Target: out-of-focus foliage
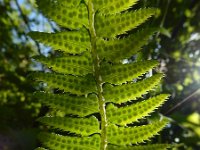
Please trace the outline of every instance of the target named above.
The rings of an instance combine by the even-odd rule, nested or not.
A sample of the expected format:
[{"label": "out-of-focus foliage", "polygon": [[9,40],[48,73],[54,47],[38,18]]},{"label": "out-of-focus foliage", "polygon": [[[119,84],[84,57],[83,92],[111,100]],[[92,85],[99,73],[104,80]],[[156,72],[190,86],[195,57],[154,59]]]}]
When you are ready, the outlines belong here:
[{"label": "out-of-focus foliage", "polygon": [[37,131],[33,129],[35,124],[35,119],[39,112],[40,107],[40,103],[38,103],[33,99],[31,97],[32,93],[34,90],[29,83],[26,77],[32,66],[30,60],[30,56],[37,52],[35,47],[33,43],[27,38],[26,33],[29,29],[32,23],[38,23],[32,18],[28,18],[31,14],[32,11],[36,11],[31,1],[0,0],[0,150],[11,150],[18,149],[23,150],[32,149],[35,147],[36,135]]},{"label": "out-of-focus foliage", "polygon": [[[156,35],[153,41],[151,46],[146,48],[148,50],[147,55],[149,58],[149,55],[154,58],[159,58],[161,63],[159,70],[166,72],[166,77],[163,83],[162,90],[171,93],[172,95],[171,99],[167,102],[161,112],[175,120],[175,122],[171,124],[168,131],[166,131],[166,136],[161,139],[168,141],[178,143],[184,143],[179,149],[196,150],[200,149],[200,139],[199,130],[200,122],[199,118],[200,112],[200,54],[200,20],[199,22],[200,14],[200,0],[167,0],[163,1],[159,0],[146,1],[145,5],[152,5],[153,2],[155,6],[160,7],[161,13],[159,18],[153,23],[161,26],[160,35]],[[167,135],[171,135],[167,137]]]}]

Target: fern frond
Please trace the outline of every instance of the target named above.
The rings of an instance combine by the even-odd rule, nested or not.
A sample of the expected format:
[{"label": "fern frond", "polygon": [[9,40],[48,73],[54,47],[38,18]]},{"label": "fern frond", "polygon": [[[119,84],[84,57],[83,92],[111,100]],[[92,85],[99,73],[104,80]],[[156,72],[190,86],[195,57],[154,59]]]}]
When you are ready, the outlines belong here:
[{"label": "fern frond", "polygon": [[107,102],[111,102],[119,104],[122,103],[127,102],[131,100],[135,100],[145,94],[147,94],[148,91],[152,90],[155,86],[159,84],[160,81],[163,76],[163,74],[157,74],[153,76],[144,80],[134,83],[130,83],[121,85],[113,86],[105,86],[104,91],[104,97],[105,97]]},{"label": "fern frond", "polygon": [[86,118],[82,118],[64,117],[43,117],[38,119],[38,121],[42,122],[44,124],[49,125],[47,126],[52,126],[53,128],[65,131],[70,131],[68,132],[79,134],[83,136],[88,136],[95,133],[100,133],[99,127],[99,123],[98,120],[94,117]]},{"label": "fern frond", "polygon": [[53,58],[48,58],[39,56],[35,57],[34,58],[38,61],[44,64],[53,70],[59,73],[67,74],[78,75],[83,76],[93,72],[92,63],[91,57],[90,59],[88,56],[89,55],[83,55],[79,56],[65,56]]},{"label": "fern frond", "polygon": [[40,133],[39,136],[40,141],[42,141],[45,146],[51,149],[56,150],[69,150],[73,149],[84,150],[98,150],[100,146],[100,139],[99,135],[94,135],[90,137],[76,137],[64,136],[52,133],[53,134],[47,133]]},{"label": "fern frond", "polygon": [[66,32],[52,33],[34,32],[30,32],[28,35],[33,39],[37,41],[47,45],[47,46],[51,46],[54,50],[57,50],[72,54],[79,54],[89,49],[90,49],[90,45],[89,38],[90,40],[89,34],[85,31],[64,31]]},{"label": "fern frond", "polygon": [[127,12],[125,13],[108,16],[101,16],[99,15],[97,16],[96,27],[97,36],[100,37],[107,37],[107,38],[111,37],[113,38],[117,36],[117,35],[124,34],[128,31],[135,28],[146,21],[149,18],[157,12],[157,9],[153,8],[147,8],[143,9],[140,9],[133,12]]},{"label": "fern frond", "polygon": [[141,47],[147,44],[149,40],[150,36],[158,30],[155,28],[146,28],[136,32],[135,34],[129,36],[129,37],[121,39],[110,39],[108,40],[98,39],[97,44],[97,50],[100,56],[100,58],[104,58],[108,61],[115,62],[119,62],[124,59],[129,58],[134,55],[139,51],[141,50]]},{"label": "fern frond", "polygon": [[63,111],[66,114],[79,115],[77,116],[83,117],[91,114],[96,113],[99,111],[98,100],[96,95],[95,94],[91,94],[87,96],[89,97],[82,97],[84,96],[79,97],[66,94],[53,94],[41,92],[37,92],[33,95],[43,103],[52,108]]},{"label": "fern frond", "polygon": [[[62,27],[60,33],[47,33],[31,32],[29,35],[34,39],[62,52],[52,58],[42,57],[38,56],[34,58],[51,69],[48,73],[37,72],[29,76],[39,82],[44,82],[44,92],[37,92],[33,95],[41,102],[48,106],[56,112],[58,111],[62,113],[64,117],[60,117],[56,114],[50,117],[43,117],[38,120],[48,126],[51,133],[41,133],[39,137],[44,147],[53,150],[125,150],[166,149],[168,145],[159,145],[129,146],[143,142],[158,134],[158,132],[169,122],[165,118],[160,121],[156,121],[151,124],[135,126],[134,122],[147,116],[164,103],[169,95],[163,94],[141,101],[140,98],[152,90],[159,84],[163,74],[159,73],[147,78],[144,74],[158,65],[157,61],[151,60],[122,64],[123,60],[137,54],[141,47],[148,43],[149,38],[157,29],[146,28],[136,32],[132,35],[126,36],[120,34],[124,34],[140,25],[157,12],[156,8],[146,8],[133,11],[126,10],[135,4],[139,0],[36,0],[41,11]],[[139,100],[134,103],[128,103],[132,100]],[[119,108],[114,105],[122,104]],[[59,135],[54,133],[59,131]],[[44,150],[42,147],[38,150]]]},{"label": "fern frond", "polygon": [[108,145],[108,150],[166,150],[172,146],[168,144],[151,144],[153,145],[149,145],[135,146],[120,146],[112,145]]},{"label": "fern frond", "polygon": [[153,60],[148,60],[150,61],[143,61],[134,63],[126,64],[108,65],[109,64],[103,65],[102,66],[102,79],[106,82],[114,84],[120,84],[125,83],[128,81],[132,81],[133,79],[138,77],[142,75],[151,69],[152,69],[158,65],[158,62]]},{"label": "fern frond", "polygon": [[164,94],[162,94],[157,96],[141,102],[137,102],[136,104],[128,105],[130,106],[122,107],[118,108],[113,106],[107,108],[107,111],[108,121],[112,123],[124,126],[133,122],[138,121],[138,119],[140,119],[148,115],[164,103],[169,96],[170,95]]},{"label": "fern frond", "polygon": [[101,14],[107,15],[110,14],[114,14],[119,13],[130,8],[132,6],[137,3],[138,0],[119,0],[115,1],[105,0],[104,1],[100,0],[93,0],[93,1],[95,5],[95,10],[99,12]]},{"label": "fern frond", "polygon": [[74,29],[79,29],[83,27],[83,26],[88,27],[88,13],[87,8],[85,4],[81,4],[76,7],[69,7],[66,2],[61,1],[58,3],[54,1],[54,2],[51,0],[37,0],[37,3],[39,8],[45,15],[53,20],[60,25],[67,28]]},{"label": "fern frond", "polygon": [[49,73],[36,72],[31,75],[36,81],[39,81],[47,83],[49,87],[54,88],[59,88],[60,90],[64,90],[65,92],[69,92],[73,94],[81,95],[85,95],[91,93],[96,92],[96,88],[94,79],[93,77],[89,75],[84,77],[77,77],[70,75],[65,75]]},{"label": "fern frond", "polygon": [[120,127],[113,125],[108,126],[108,142],[112,144],[119,145],[125,145],[136,144],[144,142],[145,140],[149,140],[152,137],[158,134],[159,131],[163,129],[166,125],[167,123],[168,125],[168,120],[166,119],[161,120],[163,121],[157,121],[151,124],[135,127]]}]

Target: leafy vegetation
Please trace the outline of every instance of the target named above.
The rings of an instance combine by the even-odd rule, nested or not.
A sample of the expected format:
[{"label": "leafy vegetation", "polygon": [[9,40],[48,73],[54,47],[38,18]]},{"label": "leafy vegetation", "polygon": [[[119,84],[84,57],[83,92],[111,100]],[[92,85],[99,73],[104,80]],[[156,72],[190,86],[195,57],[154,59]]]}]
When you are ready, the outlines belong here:
[{"label": "leafy vegetation", "polygon": [[[150,37],[153,30],[151,28],[141,29],[134,35],[121,37],[121,35],[145,22],[148,18],[157,13],[157,9],[153,8],[144,8],[133,11],[125,11],[130,7],[137,2],[133,0],[126,3],[123,1],[94,1],[90,0],[82,2],[75,0],[68,3],[61,1],[44,0],[42,1],[37,1],[39,8],[49,17],[55,21],[60,25],[73,31],[63,31],[56,33],[49,33],[33,32],[29,34],[32,38],[53,47],[55,50],[59,50],[61,53],[53,58],[34,57],[53,71],[47,73],[39,72],[33,73],[29,76],[39,82],[45,82],[49,88],[45,91],[36,93],[35,96],[42,102],[54,109],[62,111],[63,116],[52,115],[38,119],[45,124],[61,131],[56,134],[56,130],[52,133],[41,133],[39,137],[45,147],[52,149],[98,149],[102,150],[111,149],[114,145],[123,146],[127,146],[131,144],[137,144],[145,141],[156,135],[169,121],[165,118],[160,120],[156,120],[149,124],[136,126],[132,123],[147,116],[157,108],[162,105],[169,95],[163,94],[145,100],[139,99],[157,86],[164,74],[159,73],[147,78],[143,75],[158,65],[156,61],[152,60],[144,61],[135,61],[124,64],[123,60],[137,54],[143,45],[147,43],[147,37]],[[165,149],[170,145],[150,145],[148,146],[132,147],[135,149],[142,149],[154,147]],[[145,32],[146,39],[141,39]],[[56,88],[61,92],[54,93]],[[129,45],[130,40],[135,42]],[[68,131],[67,135],[62,131]],[[137,99],[136,103],[132,101]]]},{"label": "leafy vegetation", "polygon": [[[120,8],[116,5],[109,5],[100,10],[103,12],[98,11],[100,18],[108,11],[112,16],[116,10],[118,15],[128,8],[128,12],[133,12],[141,8],[149,8],[154,7],[160,9],[154,18],[149,20],[124,34],[115,37],[107,38],[108,33],[103,33],[103,40],[97,40],[99,57],[110,64],[101,63],[101,68],[106,68],[101,73],[107,83],[103,85],[104,91],[111,90],[114,85],[109,85],[108,82],[115,82],[118,86],[121,80],[128,83],[133,79],[135,83],[147,83],[142,80],[156,74],[156,72],[163,72],[166,74],[159,86],[150,91],[141,98],[136,97],[135,100],[124,103],[119,101],[117,105],[112,102],[106,102],[107,112],[110,117],[109,121],[113,124],[122,124],[116,126],[122,126],[132,120],[136,120],[132,123],[125,126],[131,127],[152,123],[162,118],[159,112],[166,115],[172,119],[168,126],[150,141],[146,141],[140,146],[129,146],[109,145],[109,149],[113,150],[118,149],[159,149],[164,149],[170,145],[158,143],[178,143],[177,147],[173,150],[200,150],[199,113],[199,90],[200,84],[199,75],[200,71],[199,60],[199,30],[200,26],[198,18],[199,18],[200,1],[196,0],[187,1],[181,0],[168,0],[164,1],[156,0],[134,0],[132,7],[127,2]],[[89,34],[80,34],[84,41],[78,42],[77,46],[68,38],[68,45],[64,44],[59,45],[60,39],[65,41],[64,37],[68,35],[74,35],[76,30],[72,30],[66,27],[57,25],[49,19],[45,18],[37,8],[34,0],[0,0],[0,107],[0,149],[7,150],[28,150],[40,146],[40,141],[36,142],[36,136],[39,130],[56,133],[56,134],[81,137],[81,133],[86,137],[91,134],[96,130],[96,135],[100,134],[100,117],[99,113],[92,114],[98,107],[98,100],[94,101],[95,94],[88,94],[88,97],[81,96],[80,101],[76,104],[83,109],[74,109],[73,104],[75,97],[69,97],[66,92],[68,110],[62,102],[62,95],[64,91],[57,88],[51,88],[45,83],[35,83],[30,86],[30,81],[27,76],[31,70],[38,70],[44,72],[63,72],[63,74],[76,74],[79,76],[84,76],[91,73],[92,61],[88,61],[88,55],[83,55],[86,49],[90,49],[90,38]],[[115,120],[118,114],[122,117],[131,115],[127,112],[123,115],[124,111],[123,106],[128,107],[131,109],[137,109],[141,107],[136,102],[142,102],[145,98],[144,104],[150,105],[148,100],[159,94],[161,92],[171,94],[169,100],[163,104],[164,101],[147,109],[151,112],[156,111],[153,113],[140,113],[143,118],[138,120],[133,115],[130,120],[127,118],[122,122]],[[64,122],[70,122],[76,118],[86,118],[90,121],[94,122],[94,129],[87,133],[90,127],[84,124],[85,128],[75,134],[78,124],[71,127],[52,120],[50,119],[60,119]],[[74,56],[64,51],[69,49],[79,58],[90,64],[88,68],[84,63],[81,64],[80,73],[71,63],[75,58],[65,56]],[[26,33],[32,31],[54,32],[44,37],[39,37],[39,33],[31,33],[37,35],[37,40],[43,44],[36,43],[29,38]],[[47,94],[41,99],[42,92],[36,92],[32,98],[31,94],[35,89],[45,91],[50,91],[51,94]],[[59,61],[68,61],[68,69],[63,69]],[[44,66],[29,58],[40,53],[40,55],[33,58],[45,65]],[[88,110],[87,107],[83,107],[87,101],[92,109]],[[123,71],[123,75],[117,71],[125,67],[127,71]],[[141,66],[142,64],[149,67],[137,69],[137,65]],[[149,72],[144,75],[140,74],[139,69],[145,69],[141,72]],[[35,121],[36,116],[44,125],[40,124]],[[107,23],[99,22],[99,25],[107,26]],[[162,105],[161,109],[154,110],[154,106],[157,108]],[[79,6],[78,1],[71,5]],[[83,26],[89,26],[85,20]],[[112,27],[118,26],[118,22],[110,22],[117,25]],[[101,9],[99,3],[96,9]],[[107,98],[112,94],[107,92]],[[117,91],[117,97],[122,96]],[[56,100],[59,103],[49,103]],[[155,68],[155,70],[148,70],[148,68]],[[114,67],[117,63],[120,67]],[[49,65],[53,69],[47,69]],[[81,116],[65,114],[77,114]],[[108,53],[109,48],[113,51]],[[151,60],[156,59],[159,63]],[[68,119],[63,116],[70,116]],[[152,26],[159,28],[149,28]],[[51,41],[46,39],[51,37]],[[62,52],[56,50],[60,48]],[[41,101],[37,101],[38,96]],[[41,107],[41,102],[45,104]],[[98,26],[96,21],[95,28]],[[155,32],[160,28],[158,33]],[[109,76],[106,72],[110,72]],[[49,126],[46,122],[50,122]],[[115,9],[118,7],[119,11]]]},{"label": "leafy vegetation", "polygon": [[[37,51],[36,50],[29,41],[30,40],[27,36],[26,33],[28,30],[27,24],[25,23],[19,10],[22,7],[17,7],[18,1],[0,0],[0,61],[0,150],[11,149],[18,149],[25,150],[34,148],[36,143],[36,139],[37,129],[34,129],[35,120],[38,115],[40,110],[41,104],[32,99],[32,94],[34,89],[26,78],[27,74],[31,69],[32,63],[29,58],[32,55],[36,55]],[[25,16],[28,16],[30,13],[28,7],[23,9]],[[25,2],[30,6],[31,10],[35,10],[33,4]],[[32,23],[32,20],[27,23]]]}]

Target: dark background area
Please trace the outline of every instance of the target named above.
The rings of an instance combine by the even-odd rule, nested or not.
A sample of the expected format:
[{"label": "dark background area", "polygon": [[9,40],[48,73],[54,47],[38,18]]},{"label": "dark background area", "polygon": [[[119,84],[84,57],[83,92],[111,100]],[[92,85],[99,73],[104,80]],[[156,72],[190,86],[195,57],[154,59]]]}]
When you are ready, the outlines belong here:
[{"label": "dark background area", "polygon": [[[149,44],[144,47],[140,55],[136,59],[158,59],[161,65],[155,70],[167,74],[162,83],[155,92],[170,93],[171,97],[160,110],[154,114],[161,113],[172,119],[172,122],[160,135],[153,139],[153,142],[170,143],[178,143],[175,149],[200,150],[200,20],[200,0],[140,0],[138,4],[134,6],[134,9],[140,7],[156,7],[160,9],[160,13],[155,17],[150,20],[146,26],[150,26],[159,28],[159,32],[150,38]],[[41,127],[36,121],[37,118],[45,113],[47,108],[42,106],[37,100],[32,97],[32,93],[39,87],[33,84],[26,76],[32,71],[45,69],[41,65],[32,60],[31,57],[38,54],[45,55],[53,55],[51,49],[31,40],[26,34],[30,31],[44,31],[51,32],[59,29],[54,23],[44,17],[37,8],[33,0],[0,0],[0,150],[31,150],[38,146],[37,135]]]}]

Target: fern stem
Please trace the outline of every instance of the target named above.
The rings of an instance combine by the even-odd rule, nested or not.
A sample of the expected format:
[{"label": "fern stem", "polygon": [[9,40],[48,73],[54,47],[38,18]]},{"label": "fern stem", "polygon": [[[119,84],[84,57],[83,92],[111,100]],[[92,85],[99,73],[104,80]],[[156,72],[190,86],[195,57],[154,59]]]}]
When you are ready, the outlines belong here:
[{"label": "fern stem", "polygon": [[96,33],[94,25],[95,19],[95,12],[94,7],[92,1],[93,0],[89,0],[88,2],[89,20],[89,30],[91,38],[91,53],[93,60],[93,70],[96,83],[97,87],[97,93],[99,102],[99,106],[101,119],[101,143],[100,150],[106,150],[107,144],[107,133],[106,135],[107,122],[105,106],[105,100],[103,96],[103,89],[102,87],[103,83],[100,72],[100,60],[96,50],[96,42],[97,36],[96,38]]}]

